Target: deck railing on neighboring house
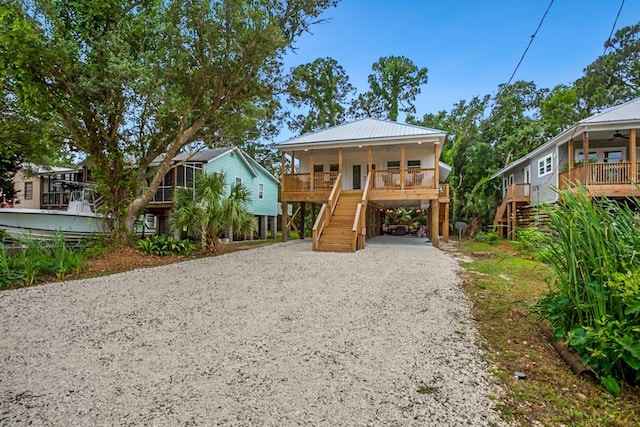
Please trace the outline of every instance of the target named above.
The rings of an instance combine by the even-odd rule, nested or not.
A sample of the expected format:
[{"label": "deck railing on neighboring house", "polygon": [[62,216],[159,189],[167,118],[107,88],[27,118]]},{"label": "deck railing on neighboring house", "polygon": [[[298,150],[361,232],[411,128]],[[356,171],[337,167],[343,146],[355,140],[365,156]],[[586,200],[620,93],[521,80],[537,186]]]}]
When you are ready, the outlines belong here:
[{"label": "deck railing on neighboring house", "polygon": [[[589,185],[608,185],[631,184],[631,162],[617,162],[615,163],[589,163],[587,166],[587,172],[585,180],[584,167],[579,166],[570,170],[559,173],[559,189],[566,189],[574,186],[578,183]],[[640,172],[640,163],[638,169]]]}]

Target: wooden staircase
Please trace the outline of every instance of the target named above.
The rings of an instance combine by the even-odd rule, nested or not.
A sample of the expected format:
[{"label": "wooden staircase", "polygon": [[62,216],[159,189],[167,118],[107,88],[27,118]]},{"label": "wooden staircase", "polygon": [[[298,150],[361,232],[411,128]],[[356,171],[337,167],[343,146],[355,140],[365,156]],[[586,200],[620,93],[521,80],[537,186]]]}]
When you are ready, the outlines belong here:
[{"label": "wooden staircase", "polygon": [[361,201],[363,194],[363,190],[353,190],[351,191],[342,191],[339,198],[334,212],[329,225],[325,227],[320,237],[320,241],[316,250],[327,252],[353,252],[352,244],[354,236],[353,227],[356,214],[357,206]]}]

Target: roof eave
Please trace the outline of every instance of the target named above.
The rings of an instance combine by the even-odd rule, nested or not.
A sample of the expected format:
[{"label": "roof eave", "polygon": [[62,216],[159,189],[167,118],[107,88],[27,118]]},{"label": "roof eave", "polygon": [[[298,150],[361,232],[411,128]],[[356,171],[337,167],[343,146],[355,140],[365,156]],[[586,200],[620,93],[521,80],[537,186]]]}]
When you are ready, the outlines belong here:
[{"label": "roof eave", "polygon": [[307,143],[285,142],[275,145],[280,151],[292,151],[299,148],[303,149],[320,148],[325,149],[338,148],[357,147],[361,145],[391,145],[409,142],[437,143],[442,144],[446,138],[446,134],[440,134],[418,135],[383,137],[381,138],[364,138],[360,139],[320,141]]}]

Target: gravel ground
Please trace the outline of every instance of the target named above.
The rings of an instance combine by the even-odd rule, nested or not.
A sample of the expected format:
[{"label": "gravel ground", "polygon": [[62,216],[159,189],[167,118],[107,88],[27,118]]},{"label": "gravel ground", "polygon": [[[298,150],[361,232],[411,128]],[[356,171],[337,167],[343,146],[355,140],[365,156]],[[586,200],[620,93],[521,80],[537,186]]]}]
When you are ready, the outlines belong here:
[{"label": "gravel ground", "polygon": [[87,280],[72,281],[0,293],[0,425],[133,425],[137,426],[248,425],[282,426],[295,425],[375,425],[384,426],[431,425],[500,425],[500,420],[488,395],[494,393],[456,273],[457,265],[447,254],[430,246],[372,245],[354,254],[313,253],[308,239],[229,254]]}]

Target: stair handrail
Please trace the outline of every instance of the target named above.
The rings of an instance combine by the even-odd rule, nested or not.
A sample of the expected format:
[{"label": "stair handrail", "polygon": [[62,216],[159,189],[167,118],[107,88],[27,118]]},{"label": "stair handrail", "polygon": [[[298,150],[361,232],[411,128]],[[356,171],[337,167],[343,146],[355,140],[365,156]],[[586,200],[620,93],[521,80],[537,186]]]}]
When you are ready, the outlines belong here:
[{"label": "stair handrail", "polygon": [[312,246],[313,250],[317,250],[320,242],[320,238],[325,228],[329,225],[333,214],[337,205],[337,202],[340,196],[342,187],[342,173],[337,174],[336,181],[335,181],[327,203],[323,204],[320,210],[312,229]]},{"label": "stair handrail", "polygon": [[328,199],[328,204],[330,208],[330,212],[329,216],[332,216],[334,212],[337,205],[337,202],[340,196],[342,188],[342,173],[339,173],[337,177],[331,192]]},{"label": "stair handrail", "polygon": [[327,224],[326,221],[325,213],[327,210],[327,205],[326,203],[322,205],[318,215],[312,229],[312,249],[317,250],[319,245],[319,241],[323,231]]},{"label": "stair handrail", "polygon": [[362,197],[360,202],[357,206],[352,229],[353,236],[352,239],[352,250],[363,249],[364,247],[364,238],[366,234],[365,222],[366,218],[366,209],[368,202],[369,192],[373,183],[372,176],[374,174],[369,174],[367,177]]},{"label": "stair handrail", "polygon": [[352,230],[352,238],[351,249],[354,253],[356,250],[356,248],[358,236],[358,231],[360,226],[361,218],[360,218],[362,211],[362,203],[358,203],[354,219]]}]

